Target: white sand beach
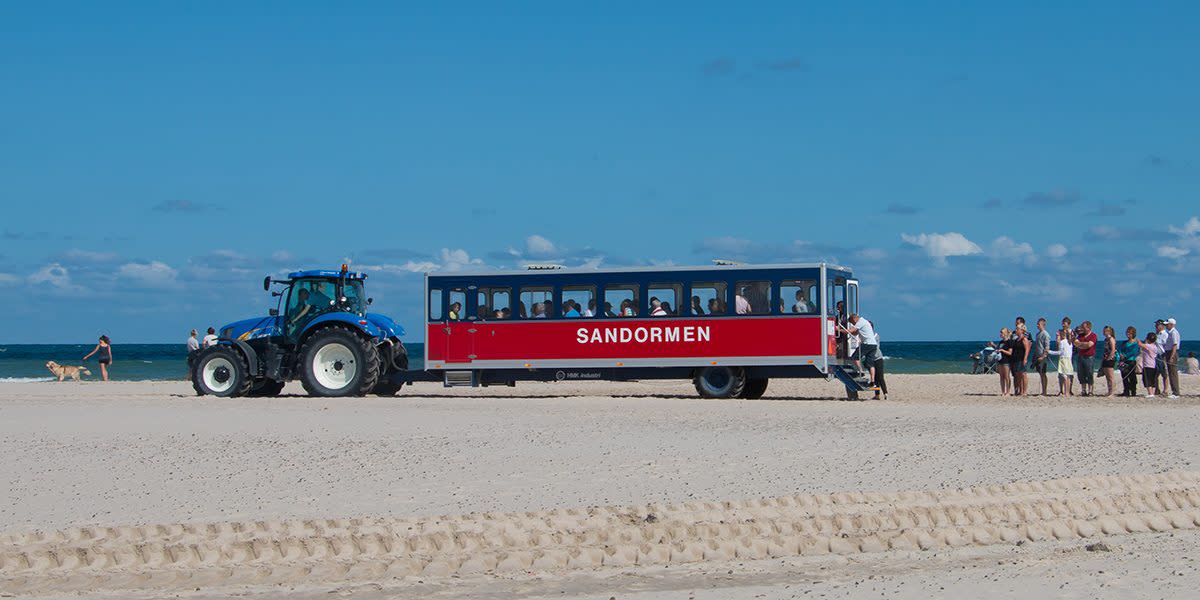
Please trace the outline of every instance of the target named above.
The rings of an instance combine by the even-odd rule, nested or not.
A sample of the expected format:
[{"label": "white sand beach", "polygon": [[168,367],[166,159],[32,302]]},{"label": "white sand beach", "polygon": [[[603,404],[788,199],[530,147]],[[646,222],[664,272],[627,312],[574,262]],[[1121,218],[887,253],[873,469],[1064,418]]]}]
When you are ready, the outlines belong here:
[{"label": "white sand beach", "polygon": [[142,597],[327,597],[330,591],[366,598],[660,598],[1178,597],[1199,586],[1200,532],[1200,405],[1196,377],[1186,377],[1184,399],[1000,398],[993,376],[893,375],[891,401],[840,402],[838,385],[824,382],[773,382],[764,400],[700,401],[687,383],[561,383],[467,390],[422,384],[393,397],[330,400],[291,396],[272,399],[198,399],[187,383],[0,383],[0,592],[20,595]]}]

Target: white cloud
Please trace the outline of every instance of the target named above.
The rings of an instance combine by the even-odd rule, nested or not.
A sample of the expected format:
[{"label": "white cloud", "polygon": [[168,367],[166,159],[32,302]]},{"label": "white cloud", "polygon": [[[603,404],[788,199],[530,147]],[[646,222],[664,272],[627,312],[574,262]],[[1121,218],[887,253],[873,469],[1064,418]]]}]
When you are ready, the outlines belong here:
[{"label": "white cloud", "polygon": [[1033,248],[1029,243],[1023,242],[1019,243],[1006,236],[1002,236],[992,241],[989,247],[988,255],[995,259],[1017,261],[1023,261],[1027,263],[1032,263],[1035,259],[1035,254]]},{"label": "white cloud", "polygon": [[1178,259],[1182,258],[1190,253],[1190,249],[1167,245],[1157,247],[1157,252],[1158,256],[1171,259]]},{"label": "white cloud", "polygon": [[153,261],[148,263],[127,263],[120,266],[117,270],[117,275],[120,279],[131,280],[150,287],[171,287],[176,283],[178,274],[177,270],[160,261]]},{"label": "white cloud", "polygon": [[442,248],[439,253],[438,260],[408,261],[401,264],[362,264],[356,265],[356,270],[369,272],[373,271],[399,274],[414,273],[422,273],[440,271],[460,271],[470,267],[485,267],[483,260],[471,257],[464,249],[456,249]]},{"label": "white cloud", "polygon": [[1191,237],[1200,234],[1200,218],[1193,216],[1181,227],[1169,226],[1168,230],[1173,233],[1182,237]]},{"label": "white cloud", "polygon": [[1063,244],[1055,243],[1047,247],[1046,251],[1046,255],[1051,258],[1062,258],[1068,254],[1068,249]]},{"label": "white cloud", "polygon": [[33,284],[47,284],[56,287],[65,287],[70,285],[70,275],[68,269],[57,263],[52,263],[42,267],[37,271],[29,276],[28,281]]},{"label": "white cloud", "polygon": [[982,254],[983,251],[980,246],[968,239],[960,233],[955,232],[912,235],[906,234],[900,235],[904,242],[923,249],[927,255],[935,259],[935,264],[944,265],[948,257],[962,256]]},{"label": "white cloud", "polygon": [[525,255],[531,258],[539,259],[552,258],[559,256],[560,252],[556,245],[548,239],[540,235],[533,234],[527,237],[525,241]]},{"label": "white cloud", "polygon": [[21,281],[21,277],[7,273],[0,273],[0,284],[15,284]]}]

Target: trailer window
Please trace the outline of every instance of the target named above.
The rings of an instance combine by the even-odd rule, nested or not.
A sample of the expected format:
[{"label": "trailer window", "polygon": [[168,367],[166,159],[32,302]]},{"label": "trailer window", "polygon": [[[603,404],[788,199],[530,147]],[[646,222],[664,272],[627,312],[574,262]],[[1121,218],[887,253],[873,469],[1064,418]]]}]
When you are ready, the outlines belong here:
[{"label": "trailer window", "polygon": [[687,314],[698,316],[718,316],[727,314],[728,303],[727,286],[725,282],[707,282],[703,283],[693,283],[691,287],[692,296],[687,309]]},{"label": "trailer window", "polygon": [[839,322],[844,322],[848,316],[845,306],[845,288],[846,286],[844,278],[836,278],[830,280],[828,286],[829,316],[839,316]]},{"label": "trailer window", "polygon": [[743,315],[748,314],[752,315],[767,314],[771,313],[771,303],[772,287],[770,281],[738,281],[735,287],[735,308],[736,314]]},{"label": "trailer window", "polygon": [[639,305],[639,286],[635,284],[615,284],[604,286],[604,301],[603,314],[607,317],[635,317],[640,315],[641,309]]},{"label": "trailer window", "polygon": [[486,320],[506,319],[511,317],[510,287],[500,287],[498,288],[480,288],[477,293],[477,302],[479,318]]},{"label": "trailer window", "polygon": [[428,317],[430,321],[438,321],[442,320],[443,310],[443,294],[441,289],[435,288],[429,290]]},{"label": "trailer window", "polygon": [[[679,300],[682,296],[682,285],[678,283],[652,283],[648,288],[649,301],[648,308],[650,316],[675,316],[679,314],[680,304]],[[659,304],[656,308],[655,301]]]},{"label": "trailer window", "polygon": [[449,290],[448,297],[449,302],[447,310],[447,316],[449,320],[464,320],[466,317],[465,313],[467,294],[465,289],[459,288],[453,288]]},{"label": "trailer window", "polygon": [[780,283],[780,297],[781,313],[788,314],[812,315],[819,313],[819,305],[815,296],[816,282],[809,280],[785,280]]},{"label": "trailer window", "polygon": [[595,316],[596,306],[595,296],[596,292],[595,286],[563,286],[562,291],[562,301],[563,305],[562,316],[566,318],[581,318]]},{"label": "trailer window", "polygon": [[520,318],[533,319],[553,318],[557,313],[553,304],[553,288],[546,286],[538,287],[524,287],[520,289],[518,313]]}]

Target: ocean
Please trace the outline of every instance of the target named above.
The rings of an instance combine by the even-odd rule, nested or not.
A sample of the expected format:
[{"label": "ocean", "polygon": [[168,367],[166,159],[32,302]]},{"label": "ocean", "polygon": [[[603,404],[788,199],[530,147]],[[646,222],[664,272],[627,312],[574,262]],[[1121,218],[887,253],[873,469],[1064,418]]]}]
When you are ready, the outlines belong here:
[{"label": "ocean", "polygon": [[[939,342],[885,342],[882,347],[889,373],[925,374],[934,373],[970,373],[972,364],[969,355],[981,349],[980,342],[943,341]],[[53,379],[44,365],[50,360],[67,365],[87,365],[92,372],[92,379],[99,379],[99,369],[94,357],[85,364],[79,359],[95,345],[31,344],[0,344],[0,381],[49,381]],[[182,380],[186,378],[186,348],[181,344],[118,344],[113,346],[114,365],[110,370],[110,378],[114,380],[136,381],[143,380]],[[422,368],[423,343],[406,344],[410,354],[412,368]],[[1200,352],[1200,342],[1184,341],[1182,354],[1189,352]]]}]

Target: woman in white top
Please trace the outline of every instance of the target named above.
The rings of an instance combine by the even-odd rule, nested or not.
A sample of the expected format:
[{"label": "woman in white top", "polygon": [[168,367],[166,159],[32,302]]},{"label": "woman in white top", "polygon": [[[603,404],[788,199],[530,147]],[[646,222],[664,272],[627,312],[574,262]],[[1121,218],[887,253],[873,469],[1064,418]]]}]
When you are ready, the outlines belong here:
[{"label": "woman in white top", "polygon": [[1073,344],[1067,340],[1067,333],[1060,329],[1057,333],[1057,350],[1051,350],[1048,354],[1059,356],[1058,369],[1058,377],[1060,388],[1060,396],[1069,396],[1073,395],[1073,385],[1075,374],[1072,358],[1073,354]]}]

